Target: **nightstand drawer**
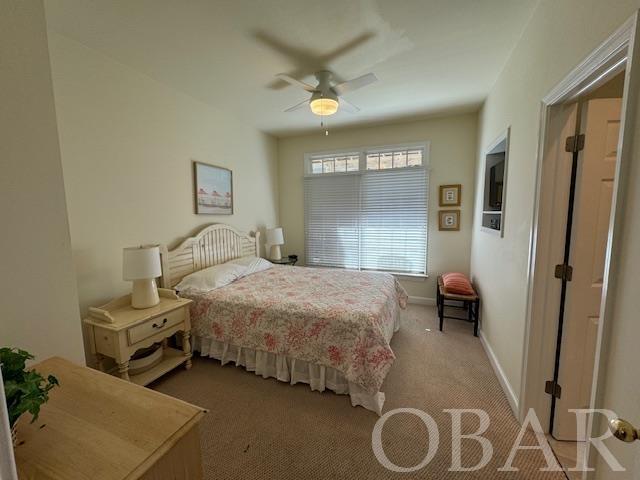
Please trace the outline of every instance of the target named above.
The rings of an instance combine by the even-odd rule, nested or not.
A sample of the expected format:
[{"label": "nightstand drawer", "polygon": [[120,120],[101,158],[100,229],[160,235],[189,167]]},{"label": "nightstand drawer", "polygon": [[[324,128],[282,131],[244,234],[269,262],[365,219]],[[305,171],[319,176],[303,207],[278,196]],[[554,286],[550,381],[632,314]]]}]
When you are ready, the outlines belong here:
[{"label": "nightstand drawer", "polygon": [[184,308],[180,308],[178,309],[153,318],[139,325],[137,325],[127,330],[128,344],[132,345],[167,329],[183,322],[185,317]]}]

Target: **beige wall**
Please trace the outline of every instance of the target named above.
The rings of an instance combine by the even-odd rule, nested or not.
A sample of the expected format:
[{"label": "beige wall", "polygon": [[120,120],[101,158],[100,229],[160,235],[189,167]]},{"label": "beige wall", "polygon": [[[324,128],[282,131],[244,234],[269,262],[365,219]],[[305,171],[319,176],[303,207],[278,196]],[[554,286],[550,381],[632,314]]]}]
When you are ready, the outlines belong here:
[{"label": "beige wall", "polygon": [[[143,243],[167,243],[171,246],[185,235],[208,223],[223,222],[245,231],[274,226],[277,222],[277,168],[275,139],[243,124],[232,116],[218,111],[61,35],[50,33],[50,49],[64,173],[67,194],[72,247],[82,313],[91,305],[98,305],[114,296],[130,292],[130,283],[122,280],[122,248]],[[233,169],[235,212],[232,216],[195,215],[193,206],[192,159]]]},{"label": "beige wall", "polygon": [[[620,0],[613,2],[603,2],[599,0],[543,0],[537,8],[512,54],[481,110],[478,152],[478,174],[482,173],[483,152],[495,137],[511,125],[511,141],[508,170],[505,231],[503,239],[480,231],[480,201],[476,201],[471,258],[471,271],[483,294],[482,333],[493,350],[516,396],[521,390],[529,245],[533,217],[536,159],[541,99],[575,66],[624,22],[640,4],[639,0]],[[478,200],[483,192],[479,188],[475,195]],[[480,183],[481,175],[475,180]]]},{"label": "beige wall", "polygon": [[41,1],[0,0],[0,159],[2,167],[0,178],[0,204],[2,208],[2,233],[0,237],[0,304],[3,308],[0,323],[0,346],[13,346],[25,349],[36,355],[37,361],[56,354],[81,363],[84,359],[78,309],[76,285],[72,262],[68,222],[53,95],[43,6]]},{"label": "beige wall", "polygon": [[[430,276],[426,281],[401,280],[410,296],[435,298],[435,275],[444,271],[469,272],[469,260],[472,213],[477,123],[477,114],[468,114],[403,123],[331,131],[327,137],[320,130],[315,134],[279,139],[279,170],[280,219],[285,235],[284,254],[300,254],[304,263],[304,214],[303,189],[304,153],[372,146],[377,146],[430,141],[430,170],[428,271]],[[461,228],[459,232],[438,232],[438,185],[462,183]]]}]

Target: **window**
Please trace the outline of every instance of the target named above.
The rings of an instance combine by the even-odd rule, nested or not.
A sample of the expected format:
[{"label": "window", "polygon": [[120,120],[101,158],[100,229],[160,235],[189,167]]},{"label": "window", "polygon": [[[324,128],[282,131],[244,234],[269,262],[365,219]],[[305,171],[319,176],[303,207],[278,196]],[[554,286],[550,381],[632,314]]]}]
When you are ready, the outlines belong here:
[{"label": "window", "polygon": [[308,265],[382,271],[411,275],[426,275],[427,251],[427,223],[428,171],[426,167],[426,145],[412,147],[400,147],[360,150],[362,151],[307,155],[304,184],[306,257]]},{"label": "window", "polygon": [[371,170],[408,167],[411,166],[418,166],[422,165],[423,157],[423,149],[415,149],[387,151],[367,153],[366,156],[366,169]]},{"label": "window", "polygon": [[356,171],[359,169],[359,153],[345,153],[347,154],[333,155],[316,155],[310,157],[311,171],[312,174],[332,173],[340,173]]}]

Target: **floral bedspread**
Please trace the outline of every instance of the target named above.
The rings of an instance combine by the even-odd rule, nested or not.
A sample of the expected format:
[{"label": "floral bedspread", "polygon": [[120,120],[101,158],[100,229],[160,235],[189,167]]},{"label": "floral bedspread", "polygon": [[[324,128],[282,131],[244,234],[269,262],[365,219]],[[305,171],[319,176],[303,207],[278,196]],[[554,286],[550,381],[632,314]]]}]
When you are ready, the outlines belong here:
[{"label": "floral bedspread", "polygon": [[281,266],[276,267],[246,276],[226,286],[204,293],[180,293],[194,301],[191,307],[192,333],[238,346],[280,354],[337,369],[350,381],[356,383],[372,394],[379,391],[385,377],[395,358],[389,343],[394,332],[394,322],[400,308],[406,308],[407,294],[392,274],[368,273],[344,270]]}]

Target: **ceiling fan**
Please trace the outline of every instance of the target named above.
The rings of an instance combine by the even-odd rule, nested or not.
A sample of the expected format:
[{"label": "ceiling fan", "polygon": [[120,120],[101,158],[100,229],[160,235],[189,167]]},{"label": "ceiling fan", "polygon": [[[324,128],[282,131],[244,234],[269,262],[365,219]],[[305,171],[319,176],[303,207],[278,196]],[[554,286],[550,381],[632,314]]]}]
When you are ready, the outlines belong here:
[{"label": "ceiling fan", "polygon": [[300,87],[311,94],[311,98],[285,110],[285,112],[290,112],[304,107],[308,105],[313,113],[320,116],[326,116],[335,114],[341,105],[347,111],[354,113],[361,109],[344,99],[343,95],[359,89],[377,81],[377,77],[373,73],[369,73],[348,81],[342,82],[334,85],[332,81],[334,74],[327,70],[322,70],[314,73],[318,83],[315,87],[290,76],[286,74],[279,74],[276,76],[292,85]]}]

